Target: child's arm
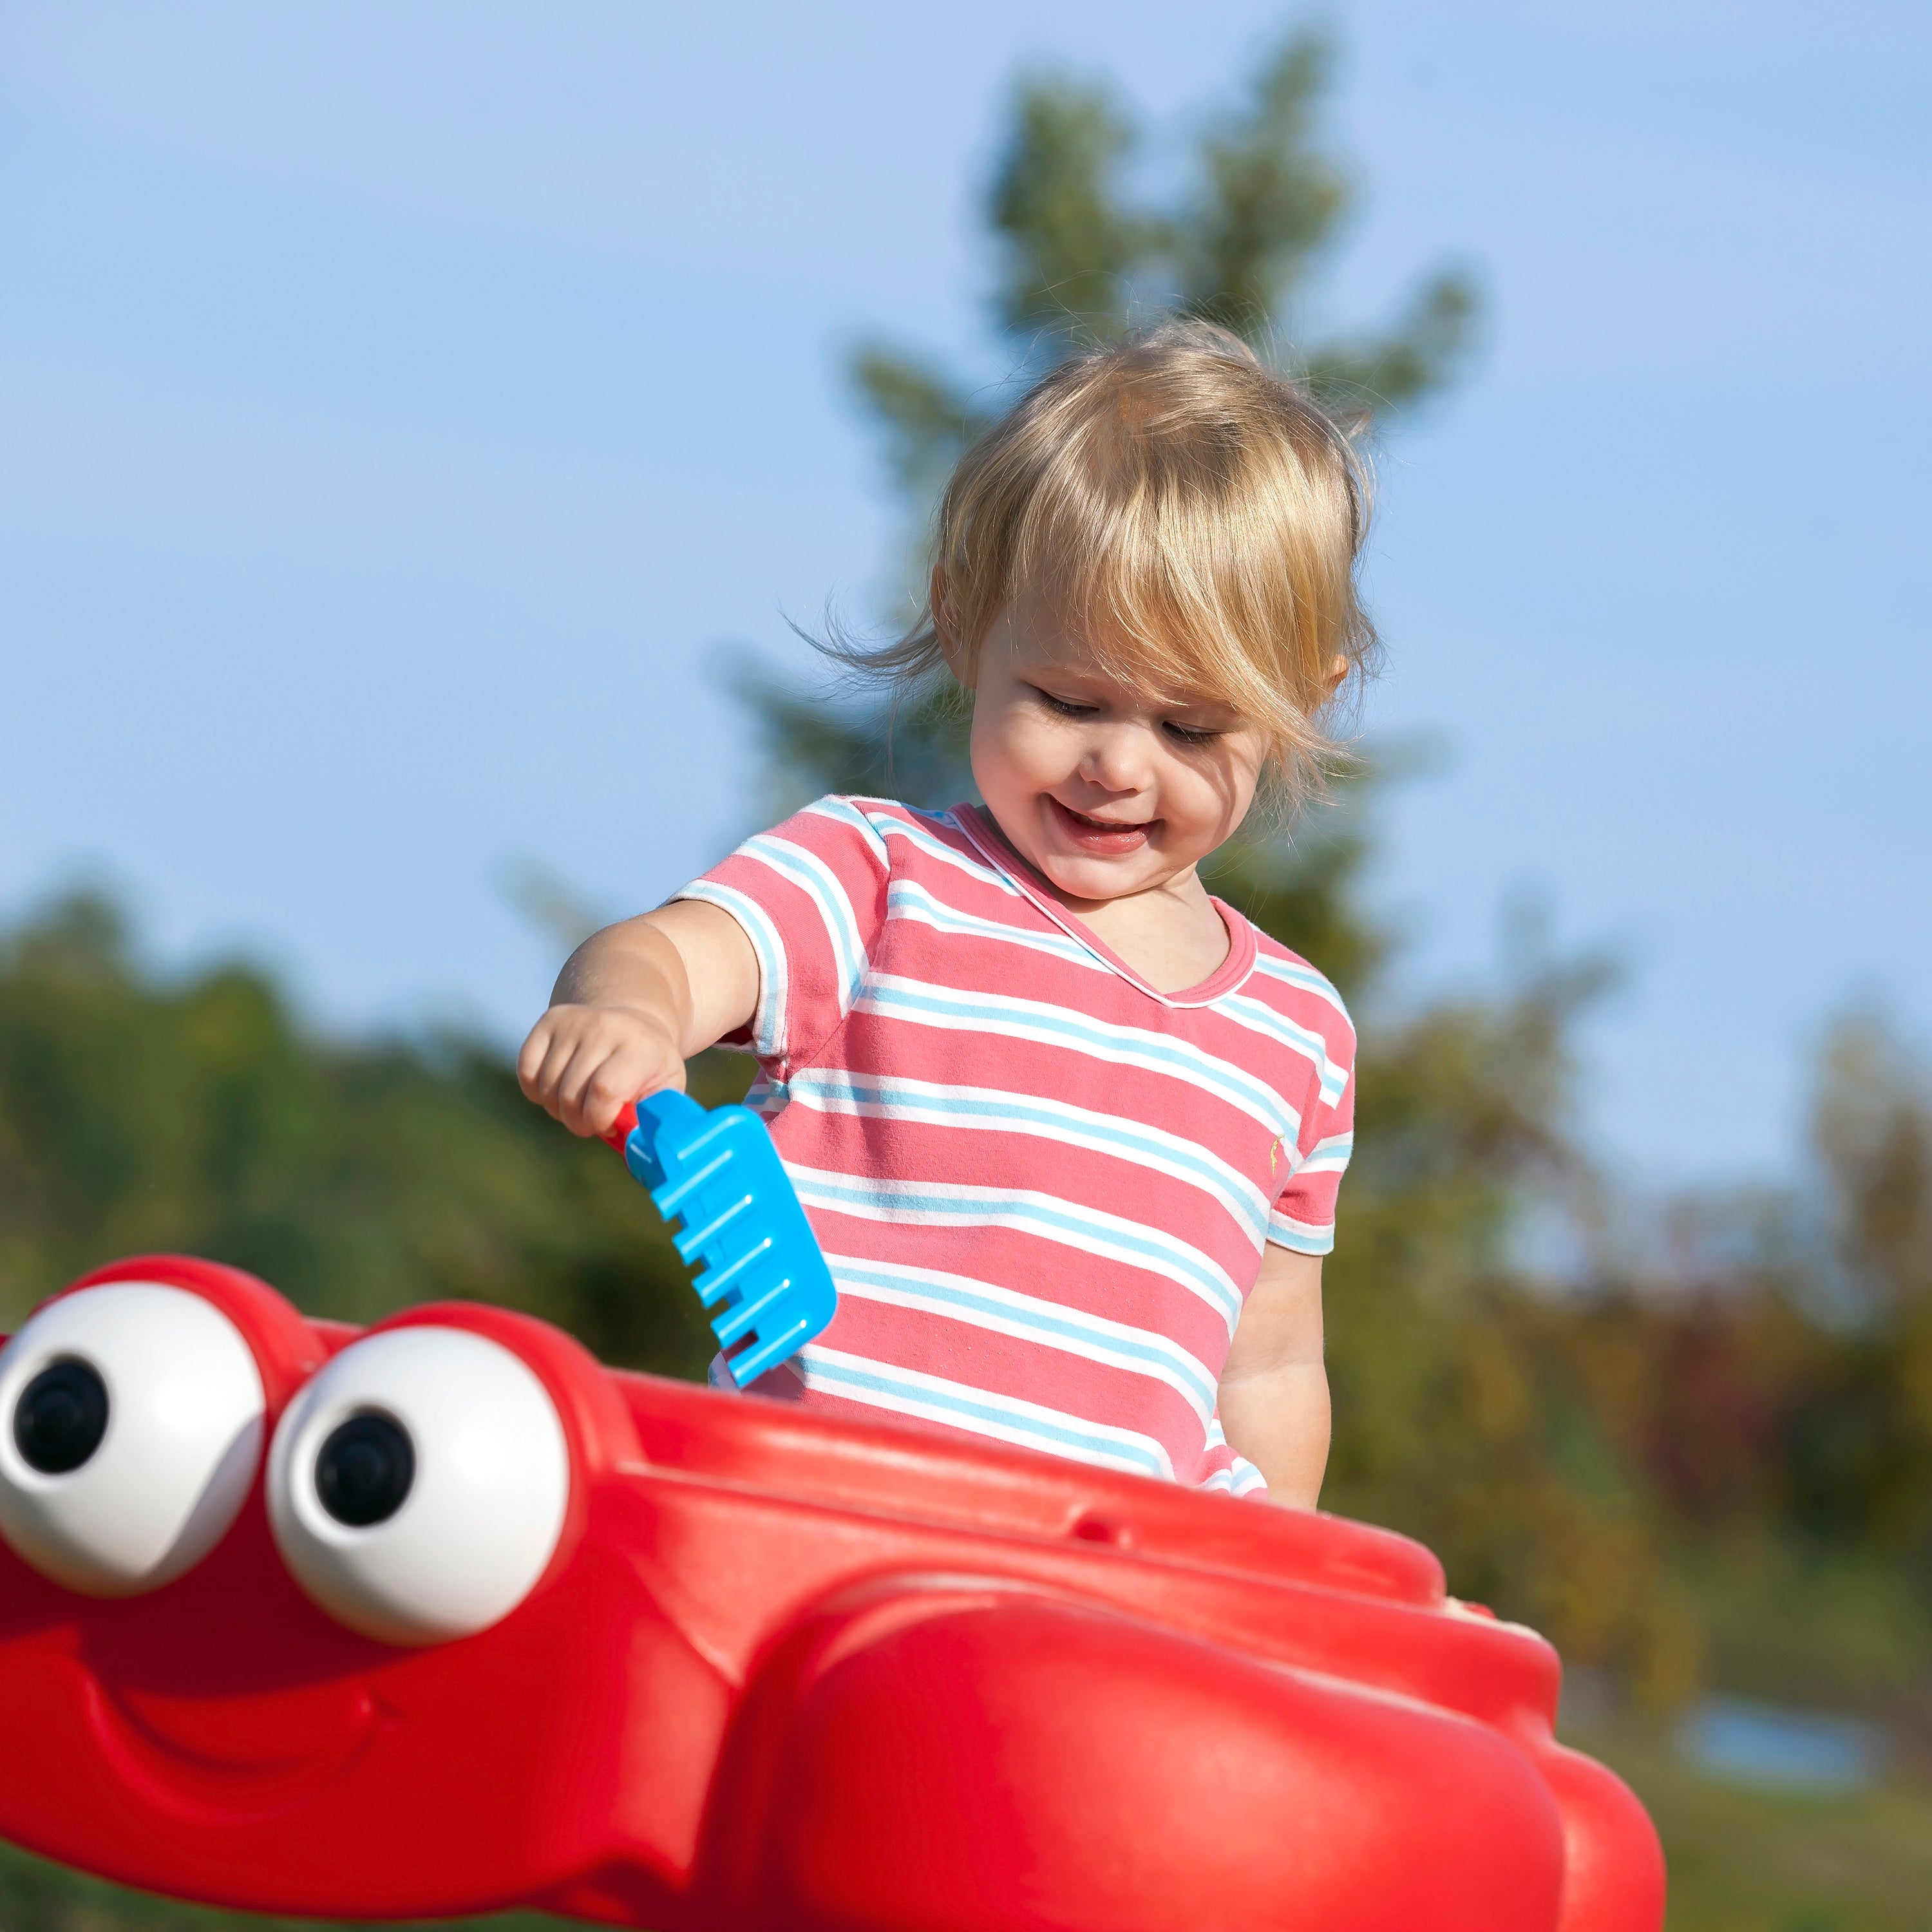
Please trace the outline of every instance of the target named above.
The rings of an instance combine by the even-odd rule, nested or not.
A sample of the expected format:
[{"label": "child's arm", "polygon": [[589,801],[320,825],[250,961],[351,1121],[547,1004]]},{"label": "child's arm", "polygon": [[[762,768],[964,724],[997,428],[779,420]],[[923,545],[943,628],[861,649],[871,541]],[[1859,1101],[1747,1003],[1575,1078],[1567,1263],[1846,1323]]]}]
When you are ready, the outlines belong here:
[{"label": "child's arm", "polygon": [[518,1056],[518,1075],[524,1093],[576,1133],[589,1137],[607,1131],[624,1105],[648,1093],[684,1085],[684,1060],[752,1021],[760,988],[758,955],[739,922],[718,908],[701,902],[680,901],[596,932],[575,950],[558,976],[550,1006],[532,1030]]},{"label": "child's arm", "polygon": [[1229,1445],[1259,1468],[1268,1480],[1271,1501],[1312,1509],[1318,1497],[1330,1442],[1330,1396],[1324,1364],[1320,1257],[1300,1256],[1271,1242],[1264,1249],[1261,1273],[1240,1315],[1219,1386],[1219,1416]]}]

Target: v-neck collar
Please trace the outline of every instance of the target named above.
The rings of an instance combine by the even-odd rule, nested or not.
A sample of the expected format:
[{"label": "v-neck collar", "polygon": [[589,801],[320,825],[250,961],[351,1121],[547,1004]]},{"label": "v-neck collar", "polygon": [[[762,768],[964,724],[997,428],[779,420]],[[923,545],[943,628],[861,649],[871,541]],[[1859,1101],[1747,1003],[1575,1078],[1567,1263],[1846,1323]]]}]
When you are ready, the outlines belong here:
[{"label": "v-neck collar", "polygon": [[1252,971],[1258,952],[1252,925],[1232,908],[1210,893],[1210,897],[1229,938],[1228,956],[1213,974],[1196,986],[1169,992],[1157,988],[1111,949],[1084,922],[1038,886],[1025,863],[1009,852],[1005,842],[982,808],[965,803],[955,807],[951,815],[980,854],[1053,922],[1114,973],[1143,993],[1166,1006],[1190,1008],[1204,1006],[1238,987]]}]

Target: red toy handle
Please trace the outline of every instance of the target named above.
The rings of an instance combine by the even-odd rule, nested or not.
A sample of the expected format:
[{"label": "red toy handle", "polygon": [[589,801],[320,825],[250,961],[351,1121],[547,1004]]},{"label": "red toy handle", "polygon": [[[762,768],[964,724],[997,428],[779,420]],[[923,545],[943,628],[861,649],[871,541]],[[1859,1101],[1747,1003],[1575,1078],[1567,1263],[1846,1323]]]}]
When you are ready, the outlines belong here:
[{"label": "red toy handle", "polygon": [[635,1102],[625,1103],[609,1129],[604,1131],[601,1138],[614,1149],[622,1154],[630,1135],[637,1126],[638,1120]]}]

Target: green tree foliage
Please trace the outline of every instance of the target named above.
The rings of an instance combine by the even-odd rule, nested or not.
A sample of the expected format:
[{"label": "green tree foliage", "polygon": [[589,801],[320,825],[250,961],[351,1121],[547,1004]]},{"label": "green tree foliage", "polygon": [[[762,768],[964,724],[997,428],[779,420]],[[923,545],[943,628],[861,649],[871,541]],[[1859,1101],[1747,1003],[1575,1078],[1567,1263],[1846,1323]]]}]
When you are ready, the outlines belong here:
[{"label": "green tree foliage", "polygon": [[[140,968],[114,911],[97,898],[70,898],[0,944],[0,1330],[14,1324],[38,1300],[92,1265],[131,1252],[176,1251],[206,1254],[257,1272],[310,1312],[362,1322],[418,1301],[456,1296],[520,1306],[574,1330],[609,1361],[701,1373],[710,1339],[655,1210],[610,1154],[574,1142],[524,1101],[500,1054],[468,1042],[329,1044],[301,1030],[265,974],[226,965],[170,984]],[[697,1084],[729,1083],[728,1070],[704,1067]]]},{"label": "green tree foliage", "polygon": [[[1476,300],[1464,274],[1439,270],[1420,284],[1400,320],[1295,350],[1289,339],[1299,301],[1337,239],[1356,197],[1347,173],[1319,141],[1318,112],[1331,76],[1334,51],[1324,35],[1305,31],[1292,37],[1256,77],[1246,99],[1215,118],[1198,143],[1191,178],[1175,202],[1142,202],[1127,185],[1139,140],[1134,119],[1106,86],[1040,76],[1020,84],[986,211],[998,260],[992,316],[1006,365],[1030,376],[1076,349],[1174,314],[1200,316],[1229,327],[1346,412],[1371,412],[1418,399],[1449,378],[1467,346]],[[895,477],[921,506],[943,482],[962,449],[998,413],[998,396],[911,352],[875,342],[854,359],[855,381],[885,437]]]}]

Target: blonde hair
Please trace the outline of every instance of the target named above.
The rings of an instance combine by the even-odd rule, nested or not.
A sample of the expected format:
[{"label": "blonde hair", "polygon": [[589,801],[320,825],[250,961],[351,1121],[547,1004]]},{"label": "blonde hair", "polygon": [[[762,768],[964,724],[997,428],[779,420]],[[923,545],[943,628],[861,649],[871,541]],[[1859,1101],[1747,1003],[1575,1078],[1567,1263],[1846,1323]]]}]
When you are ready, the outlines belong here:
[{"label": "blonde hair", "polygon": [[1298,384],[1267,370],[1240,339],[1211,324],[1175,322],[1071,358],[1053,370],[967,451],[939,503],[932,550],[939,608],[929,596],[912,628],[883,646],[839,654],[906,687],[971,667],[989,628],[1016,596],[1042,601],[1076,623],[1107,671],[1145,690],[1181,692],[1226,706],[1265,734],[1274,782],[1290,806],[1318,792],[1341,748],[1324,727],[1339,694],[1332,673],[1338,657],[1352,675],[1364,669],[1378,644],[1354,580],[1370,510],[1367,469],[1350,437]]}]

